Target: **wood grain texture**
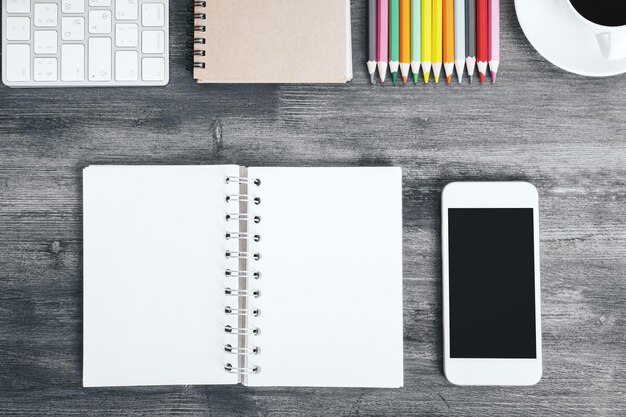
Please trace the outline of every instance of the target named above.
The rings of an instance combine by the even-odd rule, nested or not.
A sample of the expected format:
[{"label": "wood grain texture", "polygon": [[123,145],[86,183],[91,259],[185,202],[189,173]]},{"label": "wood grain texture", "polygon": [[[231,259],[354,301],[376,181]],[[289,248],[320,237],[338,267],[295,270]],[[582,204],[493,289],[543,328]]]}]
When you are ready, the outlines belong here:
[{"label": "wood grain texture", "polygon": [[[187,1],[171,1],[171,82],[166,88],[17,90],[0,86],[0,416],[190,415],[265,416],[319,415],[346,416],[451,415],[464,416],[626,415],[626,88],[626,76],[595,80],[566,73],[546,62],[527,42],[516,19],[512,0],[502,0],[502,62],[497,85],[393,87],[370,86],[366,69],[367,1],[352,0],[355,76],[353,83],[336,86],[241,86],[195,85],[189,70]],[[400,165],[404,171],[404,290],[405,386],[401,389],[316,389],[221,387],[180,387],[81,389],[82,345],[82,253],[81,168],[95,164],[202,164],[233,163],[260,166]],[[440,234],[440,191],[451,180],[530,180],[540,191],[541,256],[544,353],[544,378],[539,385],[527,388],[465,388],[449,385],[442,374]]]}]

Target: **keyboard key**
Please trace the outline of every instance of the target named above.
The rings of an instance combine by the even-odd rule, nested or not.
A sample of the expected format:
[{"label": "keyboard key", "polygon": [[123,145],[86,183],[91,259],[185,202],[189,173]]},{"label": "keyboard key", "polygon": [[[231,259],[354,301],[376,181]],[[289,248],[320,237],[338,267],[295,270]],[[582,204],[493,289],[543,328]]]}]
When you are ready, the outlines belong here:
[{"label": "keyboard key", "polygon": [[35,26],[40,27],[52,27],[57,25],[57,15],[58,9],[56,4],[48,3],[36,3],[34,7],[34,14]]},{"label": "keyboard key", "polygon": [[7,5],[6,3],[7,13],[29,13],[31,9],[30,8],[30,0],[8,0],[8,1]]},{"label": "keyboard key", "polygon": [[95,7],[109,7],[112,5],[112,1],[110,0],[89,0],[89,5]]},{"label": "keyboard key", "polygon": [[84,68],[85,58],[84,45],[80,44],[66,44],[61,47],[61,80],[70,82],[74,81],[84,81]]},{"label": "keyboard key", "polygon": [[86,0],[62,0],[62,12],[67,14],[74,13],[84,13],[85,1]]},{"label": "keyboard key", "polygon": [[15,44],[10,44],[6,46],[6,61],[7,65],[6,72],[6,77],[7,81],[21,82],[30,80],[30,62],[31,58],[30,47],[29,45]]},{"label": "keyboard key", "polygon": [[34,63],[34,81],[57,81],[57,58],[35,58]]},{"label": "keyboard key", "polygon": [[142,79],[145,81],[161,81],[165,80],[165,60],[162,58],[142,58]]},{"label": "keyboard key", "polygon": [[165,48],[164,44],[165,42],[165,33],[162,31],[150,31],[146,30],[142,32],[142,52],[147,54],[154,53],[165,53]]},{"label": "keyboard key", "polygon": [[119,20],[136,20],[138,17],[138,0],[115,0],[116,18]]},{"label": "keyboard key", "polygon": [[89,11],[89,33],[96,34],[107,34],[111,33],[111,12],[104,10],[99,10],[93,11]]},{"label": "keyboard key", "polygon": [[16,41],[25,40],[25,41],[30,40],[30,17],[7,17],[6,23],[7,29],[6,36],[8,40]]},{"label": "keyboard key", "polygon": [[112,57],[112,50],[111,52],[112,44],[110,38],[90,38],[88,44],[88,63],[89,81],[111,81]]},{"label": "keyboard key", "polygon": [[139,28],[137,25],[133,24],[118,23],[115,27],[115,45],[121,47],[136,47],[139,42]]},{"label": "keyboard key", "polygon": [[85,19],[82,17],[62,17],[62,40],[83,40],[85,35]]},{"label": "keyboard key", "polygon": [[150,3],[142,4],[142,22],[143,26],[150,27],[163,27],[165,24],[165,10],[163,4]]},{"label": "keyboard key", "polygon": [[34,31],[34,54],[57,54],[57,36],[58,36],[56,31]]},{"label": "keyboard key", "polygon": [[116,27],[115,42],[117,47],[137,47],[138,43],[138,25],[134,24],[117,24]]},{"label": "keyboard key", "polygon": [[138,77],[138,52],[134,51],[117,51],[116,54],[116,71],[115,69],[116,77],[115,75],[117,81],[137,81]]}]

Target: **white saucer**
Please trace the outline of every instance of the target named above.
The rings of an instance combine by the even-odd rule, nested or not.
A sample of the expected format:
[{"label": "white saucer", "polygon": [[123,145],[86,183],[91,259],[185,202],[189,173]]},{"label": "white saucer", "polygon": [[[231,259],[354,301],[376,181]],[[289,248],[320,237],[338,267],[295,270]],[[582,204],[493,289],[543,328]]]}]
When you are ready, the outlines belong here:
[{"label": "white saucer", "polygon": [[602,53],[596,37],[597,30],[580,22],[581,17],[576,15],[559,0],[515,0],[515,6],[518,19],[525,35],[538,52],[553,64],[567,71],[586,76],[609,76],[626,73],[626,58],[617,60],[608,60]]}]

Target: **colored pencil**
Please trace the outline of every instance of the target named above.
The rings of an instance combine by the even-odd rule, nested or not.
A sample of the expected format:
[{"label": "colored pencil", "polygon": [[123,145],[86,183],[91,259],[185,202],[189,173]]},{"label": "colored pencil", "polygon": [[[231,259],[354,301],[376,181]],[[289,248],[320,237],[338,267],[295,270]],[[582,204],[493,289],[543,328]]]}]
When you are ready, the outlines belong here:
[{"label": "colored pencil", "polygon": [[500,0],[490,0],[489,3],[489,65],[491,73],[492,82],[495,83],[496,81],[500,58]]},{"label": "colored pencil", "polygon": [[412,56],[411,68],[413,76],[414,84],[417,84],[419,75],[421,55],[421,0],[411,0],[411,58]]},{"label": "colored pencil", "polygon": [[466,55],[465,10],[465,0],[454,0],[455,15],[454,17],[455,49],[455,64],[458,82],[461,83],[462,81],[465,64]]},{"label": "colored pencil", "polygon": [[377,6],[378,8],[377,0],[369,0],[369,12],[368,29],[369,39],[368,58],[367,65],[371,83],[374,84],[375,82],[375,77],[377,61],[377,14]]},{"label": "colored pencil", "polygon": [[389,5],[388,0],[378,0],[377,25],[377,50],[378,70],[381,83],[384,83],[386,77],[388,62],[389,43],[388,39],[389,33],[389,11],[388,7]]},{"label": "colored pencil", "polygon": [[400,68],[403,84],[407,84],[411,61],[411,7],[410,0],[400,0]]},{"label": "colored pencil", "polygon": [[443,59],[443,0],[433,0],[433,9],[432,16],[433,20],[432,27],[432,57],[433,64],[432,70],[435,82],[438,83],[442,65]]},{"label": "colored pencil", "polygon": [[389,47],[390,51],[389,64],[393,82],[396,82],[399,65],[400,55],[400,0],[390,0],[389,13]]},{"label": "colored pencil", "polygon": [[470,83],[472,82],[476,63],[476,0],[466,0],[466,53],[467,55],[466,62]]},{"label": "colored pencil", "polygon": [[447,84],[450,84],[453,76],[455,55],[454,46],[455,45],[454,38],[454,0],[443,0],[443,56],[444,68]]},{"label": "colored pencil", "polygon": [[424,83],[428,84],[431,69],[432,55],[432,0],[422,0],[421,5],[421,61],[424,79]]},{"label": "colored pencil", "polygon": [[477,64],[481,83],[484,83],[488,64],[489,35],[488,0],[477,0],[476,10],[477,18]]}]

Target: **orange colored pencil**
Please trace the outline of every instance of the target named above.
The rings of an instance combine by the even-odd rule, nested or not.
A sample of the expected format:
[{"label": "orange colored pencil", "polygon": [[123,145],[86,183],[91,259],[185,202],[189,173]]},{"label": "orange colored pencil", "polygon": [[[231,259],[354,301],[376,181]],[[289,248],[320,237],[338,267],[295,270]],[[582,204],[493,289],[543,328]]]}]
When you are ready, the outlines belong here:
[{"label": "orange colored pencil", "polygon": [[403,83],[406,84],[408,77],[411,60],[411,7],[410,0],[401,0],[400,5],[400,67]]},{"label": "orange colored pencil", "polygon": [[447,83],[450,84],[452,80],[454,66],[455,56],[454,33],[454,0],[443,0],[443,55],[444,67]]}]

